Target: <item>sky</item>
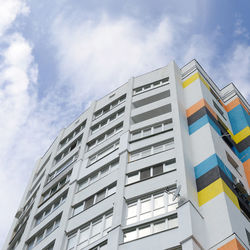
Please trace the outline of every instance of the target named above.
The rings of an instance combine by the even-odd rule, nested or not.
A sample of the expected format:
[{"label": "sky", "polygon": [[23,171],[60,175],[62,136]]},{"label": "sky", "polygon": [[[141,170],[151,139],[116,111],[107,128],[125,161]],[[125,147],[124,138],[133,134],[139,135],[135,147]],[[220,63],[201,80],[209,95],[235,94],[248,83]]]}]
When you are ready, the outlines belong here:
[{"label": "sky", "polygon": [[180,68],[195,57],[220,89],[232,81],[249,102],[250,98],[250,0],[244,0],[146,0],[126,0],[122,1],[110,0],[52,0],[0,0],[0,165],[0,249],[6,238],[24,191],[36,162],[46,151],[62,128],[66,127],[84,111],[92,101],[98,99],[126,82],[130,78],[164,66],[174,59]]}]

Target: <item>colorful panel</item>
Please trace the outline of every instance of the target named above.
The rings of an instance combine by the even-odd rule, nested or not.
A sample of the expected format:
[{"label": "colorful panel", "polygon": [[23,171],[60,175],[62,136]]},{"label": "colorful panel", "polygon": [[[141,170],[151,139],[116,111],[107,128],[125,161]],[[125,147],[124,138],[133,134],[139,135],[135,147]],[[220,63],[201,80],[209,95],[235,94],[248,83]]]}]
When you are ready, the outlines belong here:
[{"label": "colorful panel", "polygon": [[227,243],[221,247],[220,247],[216,250],[245,250],[245,249],[236,238],[232,240]]}]

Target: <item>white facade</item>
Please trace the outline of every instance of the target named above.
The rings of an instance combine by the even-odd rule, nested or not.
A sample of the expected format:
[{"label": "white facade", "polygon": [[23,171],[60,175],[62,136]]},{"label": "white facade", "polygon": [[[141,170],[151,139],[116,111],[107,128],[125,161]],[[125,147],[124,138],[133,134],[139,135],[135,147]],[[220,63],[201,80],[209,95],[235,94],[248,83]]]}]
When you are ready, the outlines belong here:
[{"label": "white facade", "polygon": [[[191,249],[216,249],[235,239],[246,249],[249,245],[247,234],[250,230],[246,212],[236,201],[238,196],[220,183],[222,191],[217,194],[211,183],[202,183],[194,169],[212,155],[217,154],[222,161],[228,164],[227,168],[242,184],[248,190],[247,178],[244,171],[243,164],[223,140],[223,136],[217,134],[216,129],[208,122],[193,132],[191,125],[198,117],[187,118],[187,111],[202,98],[212,107],[214,98],[202,78],[195,79],[194,75],[200,72],[208,84],[220,94],[218,89],[195,60],[180,69],[173,61],[167,66],[131,79],[119,88],[91,105],[81,116],[68,127],[62,130],[51,146],[36,166],[17,213],[5,245],[3,249],[75,250],[86,249],[114,250]],[[224,116],[214,108],[214,112],[222,119],[228,128],[232,129],[228,116],[222,105]],[[238,169],[229,164],[225,151],[232,156],[239,167]],[[178,197],[173,201],[173,195],[178,185],[181,187]],[[225,183],[220,176],[215,178],[215,182]]]}]

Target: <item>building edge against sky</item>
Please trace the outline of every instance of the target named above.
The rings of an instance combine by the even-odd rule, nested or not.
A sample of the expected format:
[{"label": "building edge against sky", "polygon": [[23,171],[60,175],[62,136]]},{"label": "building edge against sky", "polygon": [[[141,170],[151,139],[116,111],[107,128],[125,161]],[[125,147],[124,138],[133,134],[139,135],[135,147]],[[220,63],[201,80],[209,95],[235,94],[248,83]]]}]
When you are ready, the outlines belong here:
[{"label": "building edge against sky", "polygon": [[180,69],[173,61],[164,67],[131,79],[125,84],[99,100],[92,103],[88,109],[76,120],[61,132],[41,159],[36,164],[3,249],[40,249],[44,250],[59,249],[120,250],[185,249],[249,249],[250,235],[249,215],[250,159],[249,147],[250,133],[249,104],[232,83],[220,90],[210,78],[196,60],[193,60]]}]

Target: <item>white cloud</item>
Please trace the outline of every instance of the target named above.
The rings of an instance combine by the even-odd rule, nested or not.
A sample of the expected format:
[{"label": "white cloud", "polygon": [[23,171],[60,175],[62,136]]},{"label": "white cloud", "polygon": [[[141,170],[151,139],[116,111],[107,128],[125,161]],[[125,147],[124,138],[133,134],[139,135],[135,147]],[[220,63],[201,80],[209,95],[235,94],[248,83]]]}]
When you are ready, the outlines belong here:
[{"label": "white cloud", "polygon": [[241,44],[239,43],[234,46],[227,55],[224,62],[221,62],[221,63],[220,67],[216,73],[219,82],[223,83],[223,85],[225,85],[231,82],[232,82],[236,85],[238,89],[249,102],[250,98],[250,46],[245,44]]},{"label": "white cloud", "polygon": [[157,26],[150,29],[144,26],[137,20],[130,18],[124,17],[118,20],[110,20],[107,16],[103,15],[98,22],[87,21],[74,25],[63,17],[57,19],[53,26],[52,33],[53,42],[56,48],[57,60],[62,83],[71,83],[74,90],[73,96],[78,98],[81,102],[87,97],[87,101],[99,97],[118,86],[126,82],[132,76],[164,65],[175,57],[172,50],[174,35],[175,32],[173,26],[168,18],[163,19]]},{"label": "white cloud", "polygon": [[29,13],[29,9],[25,2],[21,0],[0,0],[0,7],[1,5],[0,12],[0,36],[4,34],[7,29],[11,26],[18,15],[23,14],[21,15],[26,15]]}]

